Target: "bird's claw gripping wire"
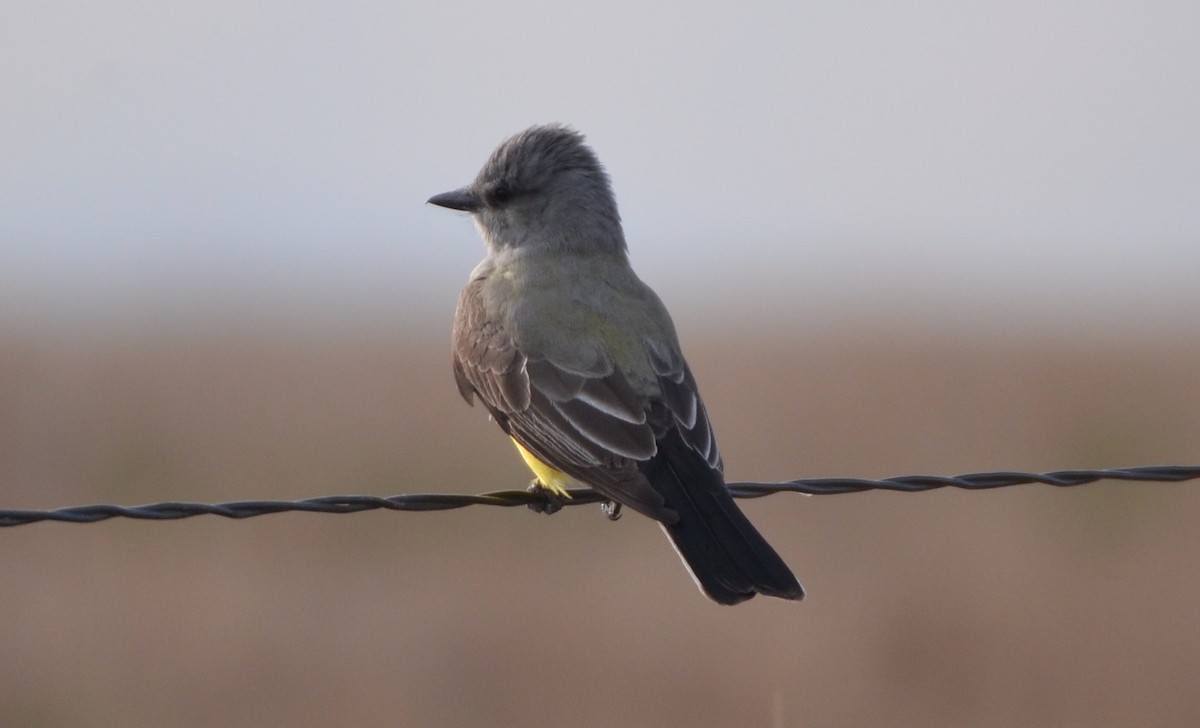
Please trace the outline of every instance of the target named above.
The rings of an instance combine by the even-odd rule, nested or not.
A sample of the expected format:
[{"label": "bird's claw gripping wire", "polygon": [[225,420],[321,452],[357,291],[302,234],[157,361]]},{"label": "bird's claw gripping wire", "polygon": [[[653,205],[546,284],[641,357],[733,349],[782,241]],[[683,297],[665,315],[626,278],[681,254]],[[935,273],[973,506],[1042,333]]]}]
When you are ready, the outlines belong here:
[{"label": "bird's claw gripping wire", "polygon": [[529,503],[527,507],[532,511],[549,515],[557,512],[562,509],[565,503],[565,498],[558,493],[542,484],[539,479],[534,479],[526,490],[537,497],[537,501]]},{"label": "bird's claw gripping wire", "polygon": [[[570,497],[545,486],[540,480],[535,478],[526,490],[537,499],[526,505],[532,511],[549,515],[557,512],[562,509]],[[609,500],[600,503],[601,511],[606,518],[611,521],[619,520],[622,514],[622,507],[620,503]]]}]

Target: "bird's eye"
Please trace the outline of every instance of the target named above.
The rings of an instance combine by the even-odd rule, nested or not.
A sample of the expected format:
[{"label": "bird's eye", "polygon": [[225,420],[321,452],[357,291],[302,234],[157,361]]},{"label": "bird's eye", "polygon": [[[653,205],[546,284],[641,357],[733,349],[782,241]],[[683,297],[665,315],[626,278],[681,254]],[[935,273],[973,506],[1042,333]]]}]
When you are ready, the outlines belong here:
[{"label": "bird's eye", "polygon": [[510,201],[513,195],[510,187],[504,183],[500,183],[495,186],[492,191],[490,197],[493,205],[503,205]]}]

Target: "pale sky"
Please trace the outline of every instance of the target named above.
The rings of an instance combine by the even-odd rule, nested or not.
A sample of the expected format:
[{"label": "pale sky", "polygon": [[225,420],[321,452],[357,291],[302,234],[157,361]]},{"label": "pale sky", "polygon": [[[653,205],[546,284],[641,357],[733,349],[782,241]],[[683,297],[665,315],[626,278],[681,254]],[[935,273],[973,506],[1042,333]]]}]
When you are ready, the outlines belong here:
[{"label": "pale sky", "polygon": [[1194,2],[915,2],[651,3],[471,2],[112,2],[103,3],[7,3],[0,11],[0,326],[55,319],[86,324],[159,322],[210,313],[332,321],[448,320],[458,291],[483,250],[469,219],[423,204],[430,195],[468,183],[497,142],[534,122],[565,121],[586,134],[612,176],[636,268],[676,312],[798,315],[910,304],[977,315],[1200,316],[1200,10]]}]

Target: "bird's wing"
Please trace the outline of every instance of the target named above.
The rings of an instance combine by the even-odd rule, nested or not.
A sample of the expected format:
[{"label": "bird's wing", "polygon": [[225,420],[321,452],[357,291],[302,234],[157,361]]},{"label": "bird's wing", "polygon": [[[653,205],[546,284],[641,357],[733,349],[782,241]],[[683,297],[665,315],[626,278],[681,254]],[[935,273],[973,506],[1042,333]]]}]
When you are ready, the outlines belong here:
[{"label": "bird's wing", "polygon": [[552,358],[529,356],[518,348],[510,333],[488,316],[480,300],[481,286],[474,282],[463,291],[456,319],[453,344],[454,370],[458,388],[469,403],[476,394],[504,430],[543,462],[595,488],[602,494],[657,519],[671,523],[677,515],[665,506],[663,498],[638,471],[637,464],[652,459],[657,453],[659,437],[669,428],[678,428],[687,444],[718,470],[721,462],[693,378],[675,347],[647,342],[648,353],[661,384],[661,394],[652,398],[640,395],[606,356],[598,355],[586,363],[556,361]]}]

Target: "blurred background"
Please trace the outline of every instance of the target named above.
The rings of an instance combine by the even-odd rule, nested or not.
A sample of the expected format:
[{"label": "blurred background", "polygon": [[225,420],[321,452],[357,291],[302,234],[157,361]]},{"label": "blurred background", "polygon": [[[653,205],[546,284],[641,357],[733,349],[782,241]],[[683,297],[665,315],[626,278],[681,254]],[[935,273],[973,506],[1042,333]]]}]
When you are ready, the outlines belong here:
[{"label": "blurred background", "polygon": [[[585,133],[612,175],[636,269],[670,306],[714,421],[731,480],[1106,467],[1200,462],[1200,43],[1200,8],[1168,2],[611,4],[576,8],[548,2],[114,3],[9,3],[0,23],[0,508],[312,497],[340,493],[472,492],[525,486],[530,476],[482,409],[464,406],[449,374],[448,332],[458,291],[483,250],[468,218],[423,205],[428,196],[467,183],[501,139],[535,122],[566,121]],[[640,725],[1188,725],[1200,720],[1194,676],[1200,668],[1200,485],[1105,484],[1061,490],[1030,486],[989,492],[766,497],[743,506],[805,583],[811,597],[799,604],[760,599],[730,610],[704,600],[653,523],[630,515],[614,524],[586,506],[551,516],[482,507],[437,514],[282,515],[253,519],[32,525],[0,531],[0,712],[9,726]]]}]

